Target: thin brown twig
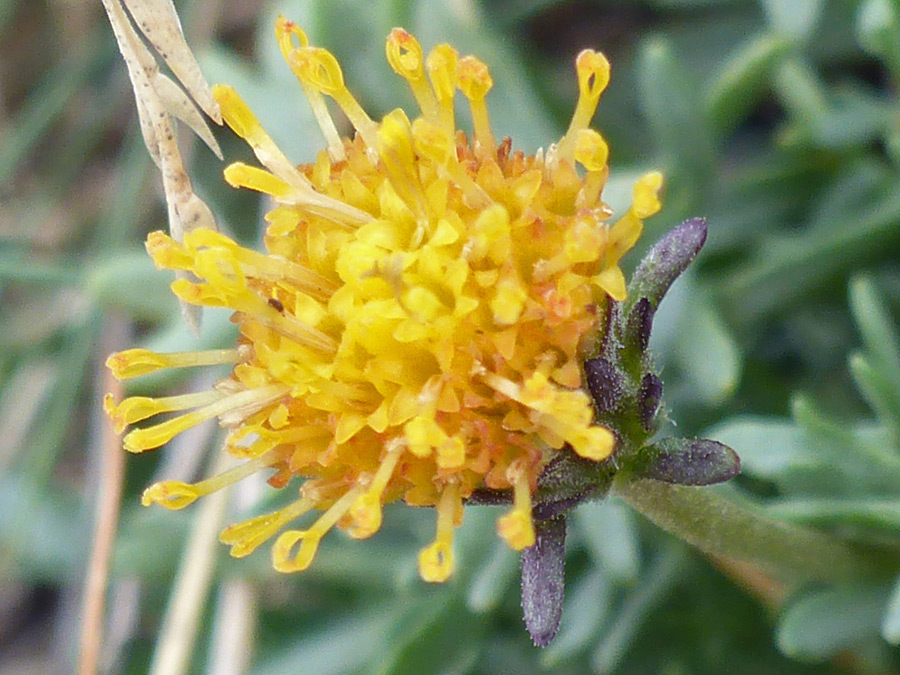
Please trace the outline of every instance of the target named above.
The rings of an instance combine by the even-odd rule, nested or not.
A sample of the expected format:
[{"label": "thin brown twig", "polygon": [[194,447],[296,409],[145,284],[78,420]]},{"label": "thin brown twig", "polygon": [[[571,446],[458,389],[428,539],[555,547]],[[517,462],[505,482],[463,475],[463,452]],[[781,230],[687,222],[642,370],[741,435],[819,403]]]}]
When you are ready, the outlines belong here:
[{"label": "thin brown twig", "polygon": [[[101,423],[100,476],[93,540],[84,590],[82,622],[79,644],[78,674],[83,675],[93,675],[98,672],[103,632],[102,628],[111,559],[117,527],[124,480],[125,458],[118,435],[114,431],[112,422],[103,415]],[[113,351],[113,343],[120,343],[124,329],[118,322],[106,330],[102,353]],[[102,364],[102,390],[112,393],[117,399],[121,397],[122,387]]]}]

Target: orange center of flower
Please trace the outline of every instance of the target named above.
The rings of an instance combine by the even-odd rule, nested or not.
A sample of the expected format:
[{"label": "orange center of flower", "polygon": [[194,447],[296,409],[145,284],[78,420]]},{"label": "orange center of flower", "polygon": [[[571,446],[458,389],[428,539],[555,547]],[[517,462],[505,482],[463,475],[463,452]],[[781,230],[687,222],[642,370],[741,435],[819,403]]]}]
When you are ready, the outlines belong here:
[{"label": "orange center of flower", "polygon": [[[177,280],[171,288],[186,303],[232,308],[241,333],[237,350],[162,355],[134,349],[111,357],[110,366],[123,377],[166,367],[234,362],[233,375],[209,393],[156,399],[134,398],[106,405],[119,428],[166,411],[195,409],[165,422],[128,433],[124,446],[135,453],[160,446],[191,425],[215,416],[231,428],[226,449],[248,462],[232,471],[194,485],[166,481],[148,488],[143,500],[177,508],[258,470],[275,470],[269,483],[283,487],[294,475],[305,478],[298,501],[281,510],[225,529],[221,537],[237,556],[246,555],[292,520],[315,508],[325,512],[307,529],[282,532],[273,549],[275,569],[294,572],[310,565],[321,537],[336,524],[358,539],[379,530],[382,504],[396,500],[437,509],[437,539],[420,553],[420,574],[428,581],[444,581],[453,570],[452,531],[462,520],[462,501],[479,488],[512,489],[514,508],[498,520],[498,533],[517,551],[534,544],[530,499],[542,469],[556,452],[570,451],[599,462],[613,453],[614,435],[593,423],[592,402],[583,390],[581,364],[590,350],[607,297],[622,300],[626,290],[618,259],[638,240],[643,219],[658,211],[659,173],[647,174],[636,183],[633,207],[612,224],[600,195],[608,174],[606,143],[588,125],[610,73],[604,56],[588,50],[577,57],[580,97],[571,125],[560,143],[532,157],[512,150],[509,138],[498,143],[492,133],[484,98],[493,84],[485,65],[473,57],[459,58],[450,45],[439,45],[425,58],[417,40],[398,28],[387,37],[387,61],[409,84],[422,111],[412,122],[399,108],[375,123],[345,87],[339,64],[327,50],[311,47],[299,27],[281,18],[275,31],[286,60],[302,84],[329,145],[313,164],[296,167],[280,151],[233,89],[218,86],[214,92],[229,126],[250,144],[265,169],[236,163],[224,171],[228,183],[269,194],[278,205],[267,214],[266,255],[244,248],[220,233],[197,229],[178,242],[159,232],[149,235],[148,249],[158,267],[191,272],[199,281]],[[453,101],[456,88],[469,100],[475,128],[472,142],[455,127]],[[358,131],[354,140],[340,140],[322,96],[332,97]]]}]

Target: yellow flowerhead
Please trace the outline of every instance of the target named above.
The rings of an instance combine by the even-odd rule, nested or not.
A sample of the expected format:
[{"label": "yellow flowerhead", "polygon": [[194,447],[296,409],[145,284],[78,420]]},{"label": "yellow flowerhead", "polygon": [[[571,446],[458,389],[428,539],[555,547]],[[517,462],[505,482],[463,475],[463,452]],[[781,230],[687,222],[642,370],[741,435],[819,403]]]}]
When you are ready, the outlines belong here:
[{"label": "yellow flowerhead", "polygon": [[[120,378],[169,367],[234,363],[232,375],[209,392],[164,398],[132,397],[106,406],[119,429],[162,412],[192,410],[164,422],[128,432],[123,443],[133,453],[159,447],[188,427],[215,416],[229,429],[226,450],[246,461],[236,469],[194,485],[166,481],[148,488],[142,501],[181,509],[199,496],[259,471],[270,472],[269,484],[281,488],[300,477],[299,500],[282,509],[226,528],[220,538],[242,557],[279,532],[273,551],[274,568],[285,573],[308,568],[322,535],[336,525],[355,538],[366,538],[380,529],[383,504],[399,500],[437,510],[437,537],[419,555],[420,575],[427,581],[444,581],[453,571],[452,532],[461,523],[463,502],[479,489],[509,490],[514,506],[497,523],[498,534],[516,551],[533,545],[532,499],[541,470],[559,453],[571,452],[600,463],[613,453],[615,438],[608,429],[593,424],[594,410],[583,386],[582,364],[601,329],[607,298],[624,299],[625,284],[618,260],[638,239],[644,219],[659,211],[660,174],[648,173],[635,185],[633,206],[616,220],[600,196],[608,175],[606,142],[588,126],[610,74],[605,56],[586,49],[576,61],[580,94],[572,122],[560,142],[529,157],[492,135],[485,98],[493,83],[484,63],[439,44],[426,57],[417,40],[401,29],[392,30],[386,45],[387,62],[410,86],[422,112],[412,120],[399,108],[375,123],[346,88],[339,64],[329,51],[312,46],[297,25],[280,18],[275,29],[284,57],[305,91],[328,143],[314,164],[296,166],[284,156],[234,90],[220,85],[214,92],[227,124],[252,147],[263,168],[236,163],[224,170],[229,184],[268,193],[277,205],[267,215],[266,254],[248,250],[222,234],[204,229],[192,231],[180,243],[157,231],[146,244],[158,267],[190,272],[197,280],[178,279],[171,290],[189,304],[230,307],[241,333],[235,350],[169,354],[132,350],[111,356],[108,364]],[[468,100],[475,125],[472,139],[456,129],[453,109],[456,89]],[[354,139],[340,139],[322,96],[332,98],[357,130]],[[323,512],[308,528],[281,530],[313,509]]]}]

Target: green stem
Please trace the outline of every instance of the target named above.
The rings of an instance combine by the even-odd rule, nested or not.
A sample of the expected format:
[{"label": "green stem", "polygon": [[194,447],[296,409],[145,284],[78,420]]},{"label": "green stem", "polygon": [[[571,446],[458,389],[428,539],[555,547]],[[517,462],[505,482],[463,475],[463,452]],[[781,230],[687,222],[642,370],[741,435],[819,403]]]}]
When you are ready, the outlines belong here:
[{"label": "green stem", "polygon": [[763,516],[708,489],[675,485],[652,480],[634,480],[620,477],[614,482],[612,491],[657,525],[707,553],[753,563],[780,577],[798,581],[836,581],[849,580],[863,575],[880,576],[886,566],[880,555],[864,554],[826,534]]}]

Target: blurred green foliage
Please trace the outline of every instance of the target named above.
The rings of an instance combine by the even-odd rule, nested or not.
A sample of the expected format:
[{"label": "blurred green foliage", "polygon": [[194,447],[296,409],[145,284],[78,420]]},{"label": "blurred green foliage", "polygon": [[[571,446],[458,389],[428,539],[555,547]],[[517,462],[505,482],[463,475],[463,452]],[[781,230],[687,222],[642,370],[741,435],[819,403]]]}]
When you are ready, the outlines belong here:
[{"label": "blurred green foliage", "polygon": [[[607,52],[614,77],[594,123],[612,147],[609,202],[621,206],[638,171],[660,167],[668,177],[663,213],[648,224],[642,247],[688,215],[709,218],[709,242],[690,275],[675,288],[657,316],[654,348],[663,367],[668,409],[680,435],[702,434],[732,445],[744,459],[744,475],[723,491],[783,519],[815,525],[861,546],[900,547],[900,80],[900,4],[895,0],[468,0],[284,0],[256,5],[180,2],[185,29],[210,81],[234,84],[294,162],[310,161],[322,144],[307,108],[271,37],[274,18],[284,12],[340,58],[351,88],[374,117],[413,101],[383,59],[383,38],[393,25],[403,25],[428,47],[445,40],[489,63],[496,84],[488,99],[496,131],[530,152],[561,137],[575,99],[573,56],[585,46]],[[0,637],[2,669],[34,665],[71,670],[98,475],[103,352],[135,342],[165,351],[223,345],[232,339],[227,317],[209,313],[199,341],[183,325],[162,276],[141,253],[142,237],[165,224],[155,172],[138,135],[126,75],[101,11],[88,2],[18,3],[0,0],[0,386],[0,564]],[[518,606],[517,559],[494,537],[494,511],[471,507],[458,537],[459,573],[444,587],[428,587],[416,578],[415,551],[430,537],[431,515],[396,506],[386,511],[384,529],[366,543],[330,536],[310,571],[284,579],[269,569],[267,552],[234,562],[221,546],[190,672],[214,672],[216,646],[229,639],[227,625],[214,618],[230,584],[243,583],[251,602],[241,620],[255,632],[251,673],[387,673],[900,673],[900,580],[797,589],[786,599],[742,569],[708,561],[616,502],[581,507],[569,525],[566,610],[557,640],[542,653],[529,644]],[[163,450],[155,456],[130,458],[112,578],[107,663],[111,672],[146,672],[194,513],[143,510],[137,497],[146,484],[182,460]],[[249,242],[260,238],[260,204],[224,185],[216,158],[199,146],[193,153],[193,177],[224,226]],[[225,131],[216,131],[228,159],[246,158],[248,151]],[[183,380],[158,378],[140,385],[154,391],[184,386]],[[187,463],[202,474],[204,443]]]}]

